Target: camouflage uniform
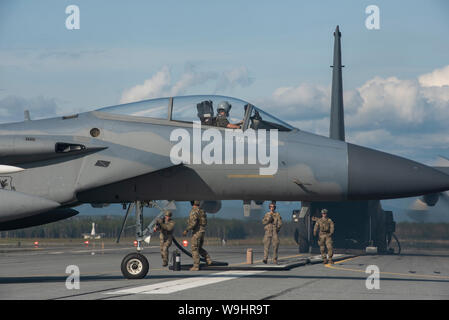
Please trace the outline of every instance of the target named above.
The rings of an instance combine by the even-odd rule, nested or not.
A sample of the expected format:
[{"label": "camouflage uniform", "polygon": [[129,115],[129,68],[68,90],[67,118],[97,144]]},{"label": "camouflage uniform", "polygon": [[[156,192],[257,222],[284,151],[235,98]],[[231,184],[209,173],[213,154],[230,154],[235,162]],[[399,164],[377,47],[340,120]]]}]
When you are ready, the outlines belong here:
[{"label": "camouflage uniform", "polygon": [[158,224],[158,228],[160,231],[160,247],[161,255],[163,263],[163,266],[166,266],[168,264],[168,260],[169,254],[168,250],[172,243],[173,239],[173,234],[175,223],[171,218],[168,222],[163,221],[159,221]]},{"label": "camouflage uniform", "polygon": [[222,127],[226,128],[229,123],[228,119],[227,119],[226,115],[224,115],[218,114],[216,118],[216,126],[218,127]]},{"label": "camouflage uniform", "polygon": [[207,217],[205,211],[197,207],[193,207],[189,215],[188,225],[186,231],[192,230],[191,244],[192,252],[192,256],[194,263],[193,268],[199,269],[200,259],[200,255],[206,259],[207,263],[211,265],[212,261],[207,251],[203,247],[204,237],[207,224]]},{"label": "camouflage uniform", "polygon": [[319,228],[319,237],[318,244],[320,248],[321,255],[324,263],[327,263],[326,252],[326,248],[327,246],[328,256],[329,260],[332,261],[333,251],[333,245],[332,236],[334,232],[334,223],[330,218],[326,218],[322,217],[322,218],[318,219],[315,225],[313,232],[315,236]]},{"label": "camouflage uniform", "polygon": [[263,241],[264,245],[264,263],[268,258],[270,243],[273,247],[273,260],[276,264],[278,256],[278,250],[280,242],[279,239],[278,234],[282,225],[282,220],[280,214],[277,212],[272,213],[270,212],[266,213],[262,221],[264,225],[265,233]]}]

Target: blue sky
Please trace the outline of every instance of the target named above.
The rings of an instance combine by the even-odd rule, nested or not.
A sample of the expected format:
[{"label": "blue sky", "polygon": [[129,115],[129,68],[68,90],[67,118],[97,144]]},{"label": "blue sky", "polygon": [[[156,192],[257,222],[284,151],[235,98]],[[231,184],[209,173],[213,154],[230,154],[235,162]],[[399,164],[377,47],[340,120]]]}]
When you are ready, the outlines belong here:
[{"label": "blue sky", "polygon": [[[440,154],[449,157],[449,139],[447,121],[449,117],[449,69],[444,69],[449,63],[449,1],[225,1],[13,1],[1,0],[0,5],[0,123],[23,118],[23,109],[29,109],[35,118],[90,110],[124,101],[124,93],[149,80],[147,99],[159,94],[220,94],[233,96],[250,101],[302,129],[327,136],[333,40],[332,33],[338,23],[342,32],[345,102],[347,117],[347,140],[432,164]],[[73,3],[80,8],[80,30],[67,30],[65,8]],[[377,5],[380,10],[380,30],[368,30],[365,26],[367,5]],[[149,87],[156,83],[156,74],[163,72],[168,80],[159,91]]]}]

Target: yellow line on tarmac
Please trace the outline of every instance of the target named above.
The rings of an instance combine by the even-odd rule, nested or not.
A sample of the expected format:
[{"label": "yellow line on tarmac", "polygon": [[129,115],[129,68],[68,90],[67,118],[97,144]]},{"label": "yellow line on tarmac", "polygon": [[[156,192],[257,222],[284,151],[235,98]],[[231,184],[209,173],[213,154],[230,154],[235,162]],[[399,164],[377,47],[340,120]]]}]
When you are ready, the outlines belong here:
[{"label": "yellow line on tarmac", "polygon": [[[410,277],[418,277],[442,279],[449,279],[449,277],[448,276],[428,275],[415,274],[407,273],[409,274],[402,273],[386,272],[382,272],[381,270],[380,274],[391,275],[401,276]],[[326,264],[325,267],[337,270],[348,271],[364,273],[366,273],[365,270],[346,268],[345,268],[329,264]],[[350,258],[336,262],[334,263],[337,264],[341,263],[354,259],[359,257],[352,257],[354,258]]]}]

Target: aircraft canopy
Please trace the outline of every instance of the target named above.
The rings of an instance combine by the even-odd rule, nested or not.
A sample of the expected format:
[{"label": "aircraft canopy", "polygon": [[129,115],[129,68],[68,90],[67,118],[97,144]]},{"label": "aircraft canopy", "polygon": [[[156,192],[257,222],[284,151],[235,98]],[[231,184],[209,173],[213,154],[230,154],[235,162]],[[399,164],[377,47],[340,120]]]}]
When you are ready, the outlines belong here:
[{"label": "aircraft canopy", "polygon": [[225,106],[228,121],[231,123],[237,123],[241,121],[245,124],[245,128],[260,129],[277,129],[280,131],[291,131],[293,127],[245,101],[231,97],[214,95],[197,95],[193,96],[181,96],[170,98],[163,98],[147,100],[119,105],[102,108],[96,111],[114,114],[141,117],[145,117],[175,121],[186,122],[200,121],[204,125],[215,125],[214,119],[218,114],[218,106]]}]

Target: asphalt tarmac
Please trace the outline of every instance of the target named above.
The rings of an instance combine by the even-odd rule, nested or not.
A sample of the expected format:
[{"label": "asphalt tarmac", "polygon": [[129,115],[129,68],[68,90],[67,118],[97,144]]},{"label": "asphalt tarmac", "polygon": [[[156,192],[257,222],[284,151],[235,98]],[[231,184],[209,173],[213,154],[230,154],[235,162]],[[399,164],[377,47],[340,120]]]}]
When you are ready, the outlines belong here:
[{"label": "asphalt tarmac", "polygon": [[[339,256],[341,260],[332,265],[323,265],[315,255],[299,255],[296,247],[280,247],[281,265],[312,258],[315,263],[303,263],[286,270],[271,270],[263,267],[261,262],[263,250],[262,246],[253,246],[254,258],[254,268],[248,268],[246,261],[246,247],[234,246],[206,247],[214,260],[228,262],[232,270],[206,268],[198,272],[182,271],[174,271],[162,267],[160,254],[157,246],[146,247],[143,252],[150,262],[150,272],[144,280],[128,280],[123,278],[120,269],[121,260],[128,253],[135,251],[131,246],[117,246],[109,245],[103,250],[97,244],[96,248],[77,246],[73,246],[2,250],[0,254],[0,299],[33,300],[57,299],[102,300],[118,299],[147,300],[235,300],[286,299],[290,300],[327,299],[449,299],[449,251],[417,251],[404,249],[402,255],[377,255]],[[73,270],[79,270],[80,275],[79,288],[73,287],[74,282],[66,280],[77,277]],[[182,264],[192,264],[192,259],[182,254]],[[379,271],[377,279],[375,271]]]}]

